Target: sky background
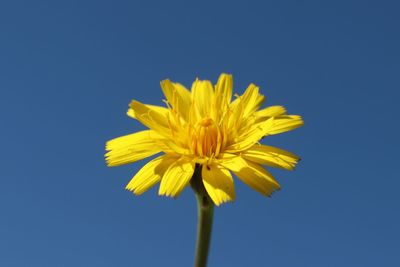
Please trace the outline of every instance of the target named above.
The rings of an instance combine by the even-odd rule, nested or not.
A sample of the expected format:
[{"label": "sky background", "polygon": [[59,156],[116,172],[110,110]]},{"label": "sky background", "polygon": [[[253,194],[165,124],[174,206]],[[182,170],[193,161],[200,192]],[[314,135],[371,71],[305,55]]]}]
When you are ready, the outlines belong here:
[{"label": "sky background", "polygon": [[337,267],[400,266],[400,217],[399,142],[400,36],[399,4],[393,1],[226,1],[11,1],[3,0],[0,4],[0,138],[0,266],[97,266],[192,266],[196,225],[196,204],[192,190],[188,187],[178,199],[158,197],[158,185],[139,198],[124,189],[131,177],[146,161],[109,169],[104,162],[104,145],[107,140],[143,129],[141,125],[124,114],[131,99],[160,105],[163,98],[159,85],[160,80],[169,78],[189,86],[196,77],[216,81],[221,72],[233,73],[235,92],[240,93],[252,82],[260,86],[267,99],[266,105],[284,105],[291,114],[304,116],[305,126],[295,131],[265,139],[265,143],[293,151],[303,158],[295,172],[272,169],[283,189],[271,198],[265,198],[236,180],[237,202],[216,207],[209,266]]}]

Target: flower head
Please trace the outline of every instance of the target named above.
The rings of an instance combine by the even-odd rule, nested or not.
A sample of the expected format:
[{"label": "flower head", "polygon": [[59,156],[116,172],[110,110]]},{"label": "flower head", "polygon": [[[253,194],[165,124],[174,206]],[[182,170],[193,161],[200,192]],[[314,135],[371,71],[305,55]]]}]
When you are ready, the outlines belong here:
[{"label": "flower head", "polygon": [[272,106],[260,109],[264,99],[256,85],[250,84],[242,96],[238,96],[232,101],[233,80],[231,75],[221,74],[215,87],[209,80],[195,80],[190,91],[180,84],[165,80],[161,82],[161,87],[166,99],[166,107],[143,104],[135,100],[130,103],[127,115],[143,123],[149,129],[113,139],[106,143],[106,159],[108,166],[117,166],[130,163],[161,153],[163,153],[150,161],[140,169],[125,188],[138,196],[160,181],[159,194],[174,197],[178,196],[189,183],[193,175],[196,164],[201,166],[201,175],[204,186],[213,202],[217,205],[236,199],[232,174],[257,191],[268,196],[280,187],[277,181],[262,165],[293,170],[300,157],[281,149],[260,144],[259,141],[264,137],[292,130],[303,125],[301,117],[297,115],[287,115],[284,106]]}]

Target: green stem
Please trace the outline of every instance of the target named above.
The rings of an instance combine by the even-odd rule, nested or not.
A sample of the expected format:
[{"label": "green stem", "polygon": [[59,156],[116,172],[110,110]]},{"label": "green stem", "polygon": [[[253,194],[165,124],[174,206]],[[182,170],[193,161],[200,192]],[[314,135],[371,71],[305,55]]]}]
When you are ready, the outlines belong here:
[{"label": "green stem", "polygon": [[196,251],[195,262],[194,267],[206,267],[209,248],[210,244],[212,228],[213,216],[213,211],[214,205],[212,201],[207,193],[202,181],[201,174],[201,166],[196,164],[196,168],[193,176],[191,180],[191,185],[195,193],[197,200],[198,211],[197,234]]}]

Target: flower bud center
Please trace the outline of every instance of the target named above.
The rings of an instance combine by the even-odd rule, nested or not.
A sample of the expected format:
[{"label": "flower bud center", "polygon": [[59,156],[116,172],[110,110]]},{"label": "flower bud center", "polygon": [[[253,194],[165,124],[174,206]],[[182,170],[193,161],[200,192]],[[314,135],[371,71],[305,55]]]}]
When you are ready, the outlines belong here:
[{"label": "flower bud center", "polygon": [[214,121],[208,117],[204,118],[197,123],[196,124],[192,132],[191,146],[191,150],[197,155],[201,157],[208,157],[217,156],[219,152],[220,148],[220,132],[218,127]]}]

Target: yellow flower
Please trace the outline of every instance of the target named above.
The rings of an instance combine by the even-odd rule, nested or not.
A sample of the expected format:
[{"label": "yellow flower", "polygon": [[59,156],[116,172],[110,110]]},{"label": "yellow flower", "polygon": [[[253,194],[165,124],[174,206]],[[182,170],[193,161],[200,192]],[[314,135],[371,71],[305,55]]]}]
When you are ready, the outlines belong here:
[{"label": "yellow flower", "polygon": [[177,197],[189,183],[197,164],[201,169],[201,175],[204,186],[213,202],[218,205],[235,199],[235,191],[231,172],[246,184],[261,193],[268,196],[280,187],[277,181],[262,165],[293,170],[300,157],[281,149],[260,144],[259,141],[264,137],[292,130],[303,125],[301,117],[297,115],[287,115],[284,106],[272,106],[260,109],[264,99],[256,85],[250,84],[242,96],[237,96],[231,103],[233,82],[232,75],[221,74],[215,87],[209,80],[195,80],[190,91],[180,84],[165,80],[161,81],[161,87],[166,99],[166,107],[143,104],[135,100],[131,102],[127,115],[139,121],[150,129],[109,140],[106,145],[106,159],[108,166],[117,166],[130,163],[161,153],[162,154],[150,161],[136,173],[126,188],[138,196],[160,181],[159,195]]}]

